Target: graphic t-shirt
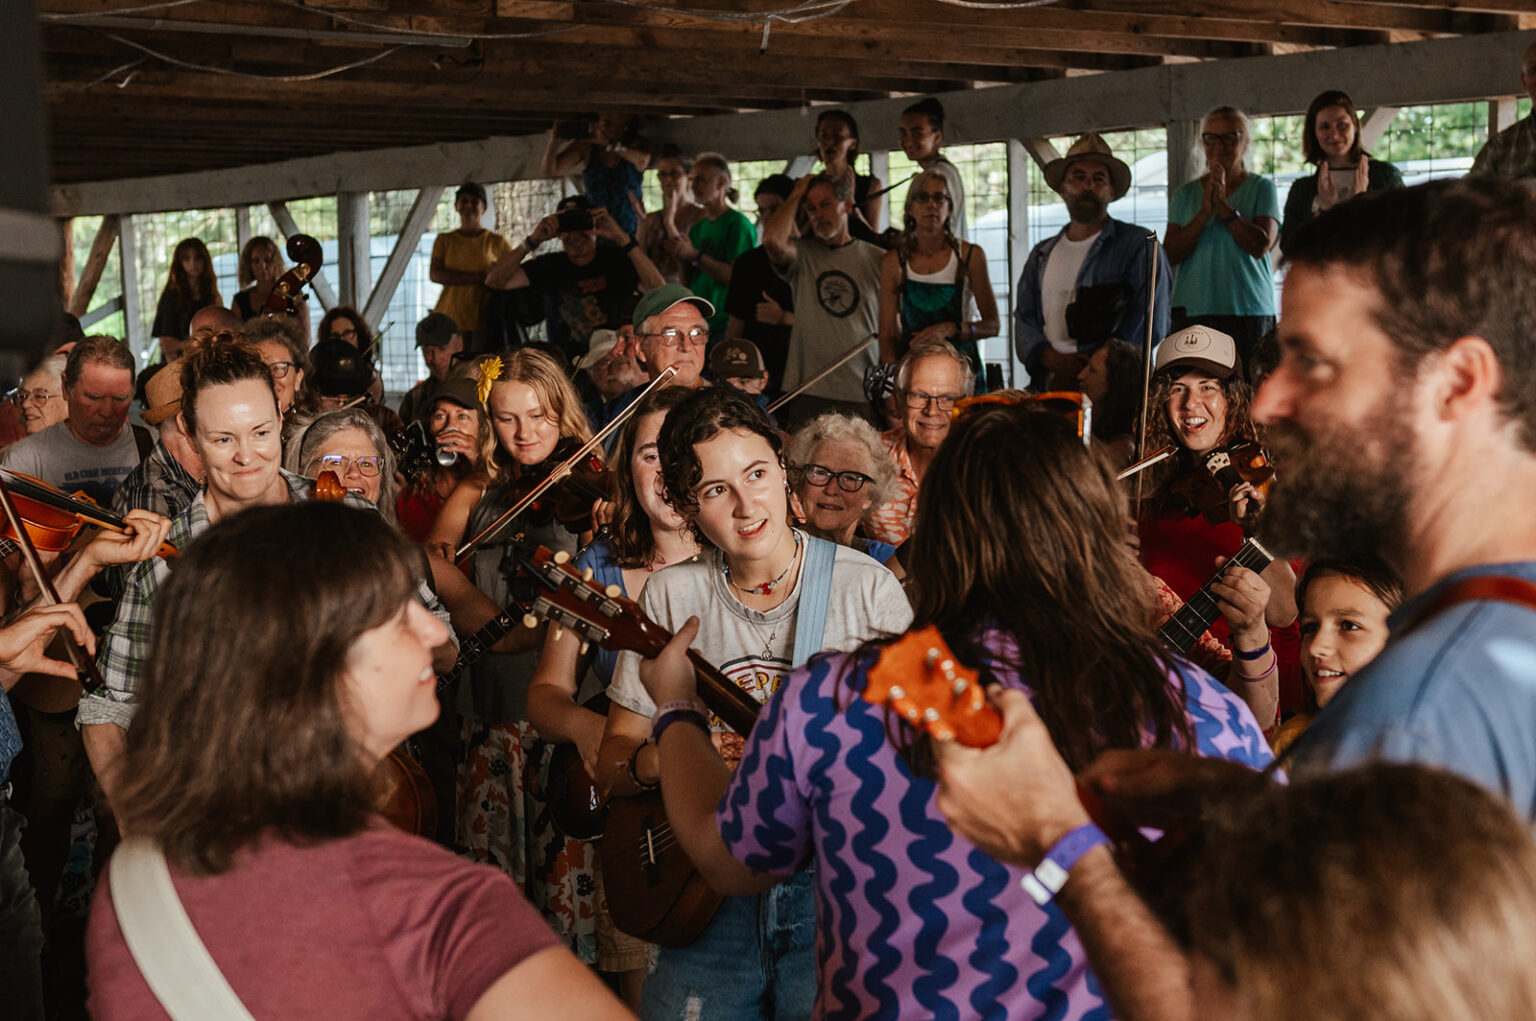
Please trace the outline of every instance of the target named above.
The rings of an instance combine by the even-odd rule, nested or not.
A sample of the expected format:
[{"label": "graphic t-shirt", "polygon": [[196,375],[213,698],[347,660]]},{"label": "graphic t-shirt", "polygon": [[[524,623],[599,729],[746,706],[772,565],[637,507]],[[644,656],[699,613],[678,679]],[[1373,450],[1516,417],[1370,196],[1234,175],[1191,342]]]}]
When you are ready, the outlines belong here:
[{"label": "graphic t-shirt", "polygon": [[544,295],[548,340],[558,345],[573,357],[586,353],[591,332],[619,319],[622,301],[638,287],[639,279],[627,255],[614,246],[598,245],[592,262],[578,267],[562,252],[540,256],[524,264],[523,268],[531,284]]},{"label": "graphic t-shirt", "polygon": [[[877,317],[881,261],[884,254],[880,248],[857,239],[834,249],[814,239],[803,239],[796,244],[796,260],[780,272],[790,281],[794,296],[795,314],[783,385],[789,391],[816,374],[860,340],[874,340],[878,326]],[[874,344],[808,389],[807,394],[825,399],[864,403],[863,379],[866,369],[875,364],[876,349]]]},{"label": "graphic t-shirt", "polygon": [[67,421],[61,421],[15,443],[0,453],[0,465],[14,471],[34,476],[69,493],[83,492],[103,507],[111,507],[113,494],[123,479],[137,467],[140,457],[132,428],[125,424],[116,440],[106,446],[96,446],[80,442],[70,430]]}]

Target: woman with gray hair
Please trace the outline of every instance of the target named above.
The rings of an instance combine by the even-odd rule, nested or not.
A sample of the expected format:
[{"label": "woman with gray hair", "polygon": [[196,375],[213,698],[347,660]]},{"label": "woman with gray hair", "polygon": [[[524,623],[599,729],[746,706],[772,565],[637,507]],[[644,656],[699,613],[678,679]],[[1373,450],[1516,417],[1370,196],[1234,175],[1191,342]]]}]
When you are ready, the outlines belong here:
[{"label": "woman with gray hair", "polygon": [[866,421],[848,416],[828,414],[818,417],[794,435],[787,450],[795,501],[806,532],[865,553],[901,575],[898,565],[890,559],[896,547],[857,535],[857,527],[866,515],[889,500],[896,486],[896,470],[876,430]]},{"label": "woman with gray hair", "polygon": [[299,419],[285,448],[285,469],[314,479],[322,471],[334,471],[344,487],[357,492],[376,505],[382,517],[392,526],[397,524],[396,503],[399,488],[394,454],[382,430],[372,417],[360,408],[353,407]]}]

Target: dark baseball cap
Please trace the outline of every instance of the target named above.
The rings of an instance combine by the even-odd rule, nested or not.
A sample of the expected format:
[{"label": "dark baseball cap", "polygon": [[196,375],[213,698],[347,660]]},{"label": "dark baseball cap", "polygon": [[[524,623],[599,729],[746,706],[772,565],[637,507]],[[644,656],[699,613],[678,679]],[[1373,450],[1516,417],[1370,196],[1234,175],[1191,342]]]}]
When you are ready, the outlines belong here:
[{"label": "dark baseball cap", "polygon": [[487,190],[480,184],[475,182],[465,182],[456,190],[455,199],[464,195],[468,195],[477,199],[484,205],[489,206]]},{"label": "dark baseball cap", "polygon": [[367,356],[345,341],[327,339],[316,344],[311,350],[314,385],[322,396],[354,396],[364,392],[372,380],[374,369]]},{"label": "dark baseball cap", "polygon": [[736,339],[720,343],[711,352],[708,359],[708,370],[721,379],[759,377],[766,371],[761,352],[755,344],[745,339]]},{"label": "dark baseball cap", "polygon": [[481,407],[477,392],[476,381],[463,376],[450,376],[439,385],[433,395],[433,404],[440,400],[448,400],[468,409],[479,410]]}]

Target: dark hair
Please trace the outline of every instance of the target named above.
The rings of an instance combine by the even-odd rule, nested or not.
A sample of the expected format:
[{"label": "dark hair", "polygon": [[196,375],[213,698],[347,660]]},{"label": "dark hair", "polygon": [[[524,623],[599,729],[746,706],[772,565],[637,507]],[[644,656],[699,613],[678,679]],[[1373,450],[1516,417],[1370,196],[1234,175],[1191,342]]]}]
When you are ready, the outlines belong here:
[{"label": "dark hair", "polygon": [[931,126],[934,131],[943,131],[945,116],[944,107],[938,99],[931,97],[927,97],[910,105],[903,110],[902,115],[916,114],[926,116]]},{"label": "dark hair", "polygon": [[1302,143],[1304,158],[1308,163],[1319,164],[1325,160],[1326,156],[1316,138],[1316,120],[1321,111],[1333,106],[1339,106],[1346,110],[1354,122],[1355,134],[1348,158],[1357,163],[1362,154],[1369,155],[1363,147],[1360,135],[1361,125],[1356,106],[1351,98],[1342,90],[1327,90],[1315,97],[1309,105],[1305,116]]},{"label": "dark hair", "polygon": [[[179,242],[174,249],[163,293],[171,295],[179,311],[184,313],[179,317],[185,321],[202,304],[223,304],[212,265],[212,259],[204,242],[197,238],[186,238]],[[203,261],[203,272],[195,281],[189,278],[181,263],[183,255],[189,251],[196,251]]]},{"label": "dark hair", "polygon": [[792,192],[794,187],[794,180],[786,174],[776,173],[763,178],[757,185],[754,191],[754,197],[766,193],[775,195],[786,200]]},{"label": "dark hair", "polygon": [[1102,345],[1105,351],[1107,390],[1105,397],[1092,407],[1092,433],[1095,437],[1106,440],[1135,433],[1137,424],[1137,414],[1140,408],[1143,360],[1137,348],[1118,338],[1111,338]]},{"label": "dark hair", "polygon": [[330,339],[330,327],[338,319],[347,319],[352,323],[357,335],[357,348],[368,354],[375,343],[375,339],[368,325],[354,308],[342,305],[334,307],[323,316],[317,329],[316,342]]},{"label": "dark hair", "polygon": [[665,142],[653,158],[652,167],[658,165],[660,161],[669,159],[677,161],[681,166],[685,174],[692,170],[693,162],[692,157],[685,153],[675,142]]},{"label": "dark hair", "polygon": [[254,270],[251,264],[251,259],[257,248],[265,248],[270,252],[270,256],[280,274],[286,268],[281,252],[273,239],[265,236],[256,236],[249,239],[241,250],[238,258],[237,279],[241,287],[251,287],[255,282]]},{"label": "dark hair", "polygon": [[1193,743],[1181,693],[1170,684],[1165,655],[1150,622],[1151,583],[1126,538],[1126,500],[1106,455],[1084,446],[1073,424],[1063,416],[1022,405],[991,405],[958,418],[927,470],[920,493],[907,565],[915,628],[935,624],[961,660],[978,668],[998,654],[983,632],[990,626],[1001,630],[1015,649],[1003,659],[1034,690],[1036,707],[1067,764],[1081,770],[1103,749],[1177,745],[1189,748]]},{"label": "dark hair", "polygon": [[411,547],[375,514],[330,502],[306,501],[246,510],[214,525],[183,551],[155,600],[153,638],[137,715],[127,737],[122,790],[113,803],[126,831],[152,839],[178,867],[208,874],[227,870],[236,852],[270,829],[298,844],[342,837],[363,830],[370,812],[371,773],[348,730],[340,677],[357,636],[391,619],[416,592],[416,559]]},{"label": "dark hair", "polygon": [[1241,992],[1246,1017],[1256,1020],[1369,1018],[1379,1021],[1475,1021],[1536,1015],[1536,972],[1528,965],[1536,945],[1536,853],[1528,824],[1502,798],[1446,771],[1419,765],[1377,763],[1284,785],[1243,786],[1202,812],[1203,847],[1191,859],[1176,918],[1190,950],[1210,962],[1224,981]]},{"label": "dark hair", "polygon": [[1256,391],[1263,381],[1277,369],[1284,355],[1279,344],[1277,327],[1272,327],[1261,336],[1252,349],[1246,367],[1248,384]]},{"label": "dark hair", "polygon": [[66,391],[72,389],[78,382],[86,363],[97,363],[128,371],[131,378],[137,366],[132,353],[126,344],[114,337],[102,334],[84,337],[69,352],[62,376],[63,387]]},{"label": "dark hair", "polygon": [[[1150,453],[1170,444],[1183,450],[1168,418],[1167,407],[1172,385],[1185,373],[1205,371],[1183,363],[1177,363],[1153,374],[1148,399],[1148,424],[1145,450]],[[1225,428],[1218,445],[1263,439],[1262,430],[1252,419],[1253,390],[1241,376],[1235,374],[1218,381],[1227,404]],[[1156,500],[1167,495],[1160,492],[1162,486],[1185,466],[1183,456],[1169,459],[1147,470],[1148,482],[1147,489]]]},{"label": "dark hair", "polygon": [[706,547],[714,544],[693,523],[698,511],[698,500],[694,491],[703,476],[695,445],[708,441],[723,431],[744,430],[759,435],[767,442],[781,467],[787,469],[784,461],[782,436],[754,400],[728,387],[705,387],[694,390],[668,414],[657,440],[666,500],[689,521],[699,542]]},{"label": "dark hair", "polygon": [[1404,594],[1402,581],[1392,569],[1372,555],[1363,553],[1354,558],[1320,558],[1309,563],[1296,582],[1295,597],[1298,608],[1304,605],[1307,590],[1312,581],[1325,576],[1339,576],[1361,583],[1392,612],[1400,605]]},{"label": "dark hair", "polygon": [[271,373],[258,351],[244,340],[213,339],[193,341],[181,358],[181,412],[189,436],[196,433],[197,399],[201,391],[213,386],[232,384],[246,380],[258,380],[264,383],[272,397],[276,410],[276,395]]},{"label": "dark hair", "polygon": [[614,507],[611,532],[615,563],[624,568],[640,568],[650,566],[655,556],[655,541],[650,520],[640,506],[635,491],[635,482],[630,463],[632,457],[641,419],[660,412],[670,414],[692,394],[691,389],[679,386],[670,386],[651,393],[621,428],[614,454],[610,461],[615,483]]},{"label": "dark hair", "polygon": [[1487,342],[1498,361],[1503,382],[1497,398],[1502,414],[1518,423],[1521,443],[1536,451],[1536,322],[1536,204],[1527,188],[1503,179],[1480,176],[1445,180],[1362,196],[1320,214],[1297,232],[1287,256],[1292,265],[1323,273],[1338,271],[1374,288],[1380,296],[1369,312],[1378,329],[1395,345],[1399,371],[1410,376],[1427,354],[1446,349],[1459,338],[1475,336]]},{"label": "dark hair", "polygon": [[840,121],[846,125],[853,140],[854,144],[849,153],[848,160],[849,167],[853,167],[860,152],[860,134],[857,122],[851,114],[841,109],[828,109],[820,113],[816,121],[816,126],[818,130],[822,123],[828,119]]}]

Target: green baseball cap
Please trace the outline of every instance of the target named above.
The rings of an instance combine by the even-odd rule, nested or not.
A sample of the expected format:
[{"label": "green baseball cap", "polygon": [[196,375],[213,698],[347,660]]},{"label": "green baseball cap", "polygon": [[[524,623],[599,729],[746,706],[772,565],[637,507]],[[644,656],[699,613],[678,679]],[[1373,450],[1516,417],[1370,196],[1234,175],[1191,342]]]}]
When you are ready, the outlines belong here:
[{"label": "green baseball cap", "polygon": [[715,313],[713,305],[705,299],[694,294],[686,287],[680,284],[667,284],[644,293],[637,305],[632,318],[632,324],[638,330],[646,319],[662,314],[679,303],[690,302],[699,308],[703,315],[707,318]]}]

